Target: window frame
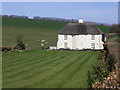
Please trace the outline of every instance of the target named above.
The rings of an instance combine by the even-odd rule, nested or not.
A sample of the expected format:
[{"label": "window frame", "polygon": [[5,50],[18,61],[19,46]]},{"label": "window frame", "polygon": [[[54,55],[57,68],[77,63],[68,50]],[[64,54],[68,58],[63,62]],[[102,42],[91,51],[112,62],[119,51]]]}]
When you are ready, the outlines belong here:
[{"label": "window frame", "polygon": [[67,35],[64,35],[64,40],[67,40]]},{"label": "window frame", "polygon": [[91,43],[91,48],[94,49],[95,49],[95,43]]},{"label": "window frame", "polygon": [[91,35],[91,40],[95,40],[95,35]]}]

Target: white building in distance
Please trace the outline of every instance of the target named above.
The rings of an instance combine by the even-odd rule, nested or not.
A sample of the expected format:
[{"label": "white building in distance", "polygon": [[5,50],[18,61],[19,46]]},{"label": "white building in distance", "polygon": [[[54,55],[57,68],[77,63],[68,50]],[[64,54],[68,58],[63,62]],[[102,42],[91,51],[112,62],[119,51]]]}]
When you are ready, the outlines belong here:
[{"label": "white building in distance", "polygon": [[104,49],[103,45],[106,38],[104,34],[101,32],[99,28],[98,28],[93,24],[84,23],[84,22],[81,18],[80,20],[79,18],[78,23],[70,23],[68,24],[59,31],[58,34],[57,49],[63,49],[78,50],[100,50]]}]

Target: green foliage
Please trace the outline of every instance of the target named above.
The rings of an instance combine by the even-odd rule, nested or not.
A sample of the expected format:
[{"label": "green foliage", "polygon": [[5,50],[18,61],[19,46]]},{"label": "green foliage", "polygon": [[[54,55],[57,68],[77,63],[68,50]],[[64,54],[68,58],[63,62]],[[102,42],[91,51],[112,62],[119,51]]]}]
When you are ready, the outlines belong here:
[{"label": "green foliage", "polygon": [[115,62],[116,64],[115,57],[112,55],[111,55],[108,49],[108,48],[107,44],[104,44],[104,49],[103,56],[101,56],[106,58],[102,59],[102,61],[105,61],[106,66],[105,66],[107,69],[108,70],[111,72],[113,71],[114,68],[115,70]]},{"label": "green foliage", "polygon": [[88,84],[88,88],[92,88],[92,85],[95,81],[95,77],[91,75],[93,74],[88,71],[87,76],[88,74],[88,79],[87,80]]},{"label": "green foliage", "polygon": [[103,79],[109,75],[110,74],[108,73],[113,71],[114,68],[115,70],[115,62],[116,64],[115,57],[114,56],[110,54],[108,49],[107,44],[104,44],[104,51],[101,51],[101,52],[98,58],[99,62],[99,64],[92,67],[93,68],[93,72],[89,73],[88,74],[88,85],[91,89],[93,83],[94,85],[94,82],[98,81],[101,82],[105,80]]},{"label": "green foliage", "polygon": [[94,71],[90,73],[89,71],[88,76],[88,80],[87,78],[89,88],[92,88],[92,85],[97,81],[101,82],[104,81],[105,77],[107,77],[109,73],[104,64],[105,63],[102,63],[92,66],[93,70]]},{"label": "green foliage", "polygon": [[25,44],[23,42],[21,34],[20,36],[19,34],[16,38],[17,45],[14,47],[14,49],[23,50],[26,48]]},{"label": "green foliage", "polygon": [[116,64],[115,57],[112,55],[110,53],[106,59],[106,65],[107,69],[111,72],[115,69],[115,62]]},{"label": "green foliage", "polygon": [[102,82],[103,81],[106,76],[107,78],[108,72],[106,68],[105,67],[103,62],[102,64],[101,64],[94,66],[93,65],[93,70],[94,72],[93,73],[95,76],[96,81],[101,81]]}]

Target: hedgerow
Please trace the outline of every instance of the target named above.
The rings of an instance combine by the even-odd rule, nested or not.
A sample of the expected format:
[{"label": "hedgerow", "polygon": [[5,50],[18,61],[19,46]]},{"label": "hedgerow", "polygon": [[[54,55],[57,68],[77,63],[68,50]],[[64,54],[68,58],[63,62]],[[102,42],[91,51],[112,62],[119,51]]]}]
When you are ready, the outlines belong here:
[{"label": "hedgerow", "polygon": [[91,88],[92,88],[92,85],[96,82],[103,82],[105,79],[109,74],[111,72],[115,69],[115,66],[116,60],[114,56],[110,54],[109,50],[108,49],[107,44],[104,44],[104,50],[102,51],[101,52],[98,59],[99,60],[99,64],[97,65],[95,65],[91,68],[93,68],[93,71],[91,72],[88,71],[88,75],[87,73],[88,76],[88,80],[87,78],[88,83],[88,87]]}]

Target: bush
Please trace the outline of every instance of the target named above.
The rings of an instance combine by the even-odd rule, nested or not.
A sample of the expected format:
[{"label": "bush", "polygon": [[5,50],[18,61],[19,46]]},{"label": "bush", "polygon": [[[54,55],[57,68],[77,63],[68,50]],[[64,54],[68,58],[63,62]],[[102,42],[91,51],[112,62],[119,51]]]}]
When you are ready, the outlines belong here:
[{"label": "bush", "polygon": [[23,50],[25,49],[25,43],[24,45],[23,41],[19,42],[14,48],[14,49]]},{"label": "bush", "polygon": [[88,83],[88,87],[91,88],[92,88],[92,85],[97,81],[101,82],[104,81],[105,77],[107,77],[109,75],[109,71],[107,70],[103,64],[98,64],[100,65],[96,65],[91,68],[93,68],[93,72],[91,74],[88,70],[88,75],[87,73],[88,77],[87,81]]},{"label": "bush", "polygon": [[110,54],[106,59],[106,65],[107,69],[111,72],[115,69],[115,65],[116,61],[115,62],[115,57],[114,57]]},{"label": "bush", "polygon": [[88,79],[87,80],[88,84],[88,88],[92,88],[92,85],[95,81],[94,75],[93,77],[92,75],[88,70],[87,76],[88,74]]},{"label": "bush", "polygon": [[92,73],[88,72],[88,80],[87,78],[89,88],[92,88],[92,84],[95,84],[93,83],[97,81],[101,82],[105,80],[103,79],[109,75],[109,71],[110,72],[114,71],[112,70],[115,69],[115,65],[116,61],[115,62],[115,57],[110,54],[108,49],[107,44],[104,44],[104,51],[101,51],[101,52],[98,59],[99,60],[99,64],[94,66],[92,66],[93,70],[93,72]]}]

